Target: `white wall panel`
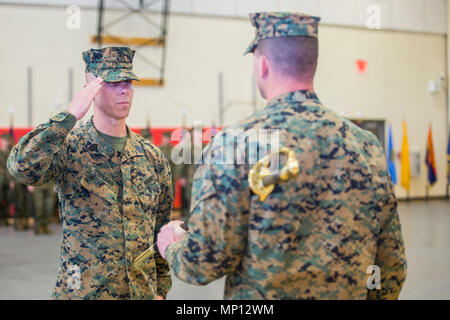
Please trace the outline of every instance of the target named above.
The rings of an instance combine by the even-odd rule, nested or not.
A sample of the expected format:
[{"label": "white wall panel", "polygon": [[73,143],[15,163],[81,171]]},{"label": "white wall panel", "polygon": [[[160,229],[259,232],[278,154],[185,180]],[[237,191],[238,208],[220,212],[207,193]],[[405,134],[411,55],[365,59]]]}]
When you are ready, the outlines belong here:
[{"label": "white wall panel", "polygon": [[171,0],[170,3],[170,9],[172,12],[185,13],[193,13],[193,4],[191,0]]},{"label": "white wall panel", "polygon": [[406,29],[412,31],[424,31],[424,9],[425,5],[423,0],[395,0],[392,4],[392,27],[395,29]]},{"label": "white wall panel", "polygon": [[48,1],[49,0],[0,0],[0,3],[17,4],[29,4],[42,5],[46,5]]},{"label": "white wall panel", "polygon": [[[381,9],[381,28],[390,29],[443,34],[447,34],[447,23],[446,14],[447,4],[446,0],[171,0],[171,11],[175,13],[238,17],[248,17],[248,13],[260,11],[290,11],[303,12],[321,17],[324,24],[334,24],[348,26],[366,27],[367,17],[367,6],[376,5]],[[0,0],[0,3],[17,4],[52,5],[68,6],[73,4],[93,8],[97,7],[97,1],[89,0]],[[123,4],[117,0],[105,0],[106,8],[124,8]],[[132,6],[137,7],[138,0],[122,0]],[[149,8],[155,10],[163,5],[161,1]]]},{"label": "white wall panel", "polygon": [[279,0],[279,7],[280,11],[291,11],[300,12],[308,14],[317,16],[320,15],[319,2],[320,1],[300,0]]},{"label": "white wall panel", "polygon": [[364,27],[367,26],[367,22],[371,14],[371,12],[368,13],[367,9],[371,6],[377,6],[380,11],[380,24],[382,29],[388,29],[392,28],[392,0],[358,0],[358,11],[357,24]]},{"label": "white wall panel", "polygon": [[237,13],[239,16],[248,17],[248,14],[251,13],[261,11],[278,11],[280,10],[279,6],[279,2],[276,0],[237,0],[236,4],[237,9]]},{"label": "white wall panel", "polygon": [[357,5],[356,7],[357,0],[339,0],[339,5],[335,5],[337,4],[335,0],[320,0],[320,13],[322,20],[322,22],[326,23],[346,25],[355,25],[357,20]]},{"label": "white wall panel", "polygon": [[[72,5],[87,6],[97,6],[97,1],[81,0],[72,1],[70,0],[45,0],[47,1],[42,1],[46,3],[44,4],[51,5],[68,6]],[[113,2],[115,2],[114,0],[110,3],[116,5],[118,5]],[[123,6],[119,6],[122,8],[123,8]]]},{"label": "white wall panel", "polygon": [[195,13],[198,14],[214,15],[235,16],[236,14],[236,0],[229,0],[225,1],[221,0],[193,0],[193,8]]},{"label": "white wall panel", "polygon": [[446,33],[447,27],[446,2],[445,0],[425,0],[424,17],[424,30],[428,32]]}]

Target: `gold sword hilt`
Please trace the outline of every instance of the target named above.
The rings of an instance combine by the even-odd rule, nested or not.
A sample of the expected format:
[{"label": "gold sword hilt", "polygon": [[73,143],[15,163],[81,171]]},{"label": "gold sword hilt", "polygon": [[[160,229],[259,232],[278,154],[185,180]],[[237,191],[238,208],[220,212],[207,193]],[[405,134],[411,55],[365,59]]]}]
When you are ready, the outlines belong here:
[{"label": "gold sword hilt", "polygon": [[[132,267],[137,270],[141,270],[142,267],[147,263],[147,259],[153,256],[156,252],[157,248],[156,244],[153,244],[153,245],[140,254],[140,255],[133,259],[132,263]],[[179,226],[185,230],[186,230],[188,229],[186,220],[185,222]]]},{"label": "gold sword hilt", "polygon": [[[147,260],[151,257],[155,255],[157,249],[157,245],[155,243],[147,249],[138,256],[137,257],[133,259],[132,264],[131,264],[133,269],[141,273],[141,274],[147,283],[149,283],[149,279],[147,275],[142,268],[144,268],[142,267],[149,262]],[[184,223],[180,225],[183,229],[188,230],[187,224],[186,220]],[[155,296],[157,295],[157,294],[154,289],[150,286],[150,288]]]},{"label": "gold sword hilt", "polygon": [[140,255],[133,259],[132,264],[133,268],[137,269],[135,270],[140,270],[149,258],[153,256],[154,255],[156,251],[155,246],[155,244],[154,244],[151,246],[143,252]]},{"label": "gold sword hilt", "polygon": [[[260,197],[260,201],[264,201],[273,190],[276,184],[286,181],[297,176],[299,169],[299,164],[295,156],[294,151],[286,147],[283,147],[261,159],[253,166],[249,173],[248,180],[250,189]],[[287,160],[284,166],[279,172],[273,173],[269,170],[270,159],[279,154],[284,154],[287,156]]]}]

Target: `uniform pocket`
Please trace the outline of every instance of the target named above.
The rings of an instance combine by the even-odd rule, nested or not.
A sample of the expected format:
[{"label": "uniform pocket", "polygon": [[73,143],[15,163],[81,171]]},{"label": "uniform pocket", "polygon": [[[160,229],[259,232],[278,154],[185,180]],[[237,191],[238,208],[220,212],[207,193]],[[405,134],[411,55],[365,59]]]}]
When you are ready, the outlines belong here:
[{"label": "uniform pocket", "polygon": [[138,184],[133,184],[133,188],[134,188],[142,208],[145,212],[152,211],[156,211],[158,204],[159,200],[159,196],[161,192],[161,188],[160,183],[154,174],[152,174],[142,182]]},{"label": "uniform pocket", "polygon": [[152,256],[142,267],[142,271],[146,276],[146,280],[144,276],[144,279],[150,287],[155,288],[157,287],[157,281],[156,264],[155,260]]},{"label": "uniform pocket", "polygon": [[92,176],[85,177],[81,177],[80,183],[83,189],[85,190],[83,195],[74,199],[73,204],[81,209],[77,214],[82,221],[87,225],[94,227],[92,228],[88,228],[93,236],[94,235],[101,231],[101,227],[109,226],[111,222],[114,225],[121,221],[117,214],[118,206],[117,200],[118,190],[118,186],[107,184],[100,176]]},{"label": "uniform pocket", "polygon": [[101,198],[107,202],[112,203],[116,203],[118,191],[118,187],[110,184],[100,177],[96,175],[90,175],[86,177],[81,177],[80,184],[84,188],[90,193],[96,196]]}]

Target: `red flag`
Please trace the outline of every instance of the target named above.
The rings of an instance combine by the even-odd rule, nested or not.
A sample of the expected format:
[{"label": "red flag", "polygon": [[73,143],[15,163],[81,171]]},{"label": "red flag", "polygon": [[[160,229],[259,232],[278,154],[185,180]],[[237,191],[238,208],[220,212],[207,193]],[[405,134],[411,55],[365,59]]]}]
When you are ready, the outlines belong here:
[{"label": "red flag", "polygon": [[175,191],[174,202],[174,206],[173,204],[174,209],[180,209],[181,207],[181,187],[179,182],[178,179],[175,183]]}]

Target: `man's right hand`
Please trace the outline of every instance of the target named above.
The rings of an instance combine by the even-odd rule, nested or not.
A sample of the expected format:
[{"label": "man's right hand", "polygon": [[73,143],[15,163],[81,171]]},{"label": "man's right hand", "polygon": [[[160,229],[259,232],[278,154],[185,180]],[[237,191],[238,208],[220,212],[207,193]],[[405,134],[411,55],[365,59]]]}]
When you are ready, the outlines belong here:
[{"label": "man's right hand", "polygon": [[74,96],[68,107],[68,111],[78,120],[82,119],[89,109],[92,104],[94,98],[100,89],[102,84],[104,80],[99,77],[94,80],[89,83],[90,84],[85,85],[83,89]]},{"label": "man's right hand", "polygon": [[161,227],[161,228],[157,236],[157,244],[158,250],[161,256],[166,260],[165,252],[168,246],[172,243],[182,241],[187,231],[180,226],[185,222],[178,220],[174,220]]}]

